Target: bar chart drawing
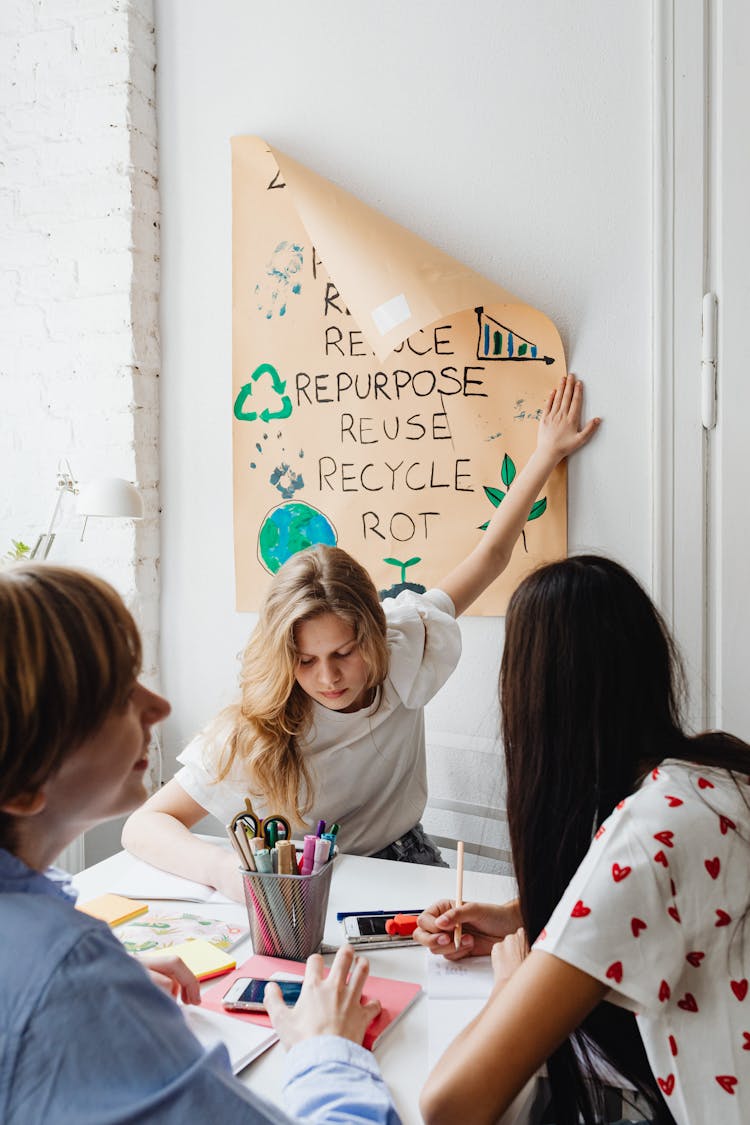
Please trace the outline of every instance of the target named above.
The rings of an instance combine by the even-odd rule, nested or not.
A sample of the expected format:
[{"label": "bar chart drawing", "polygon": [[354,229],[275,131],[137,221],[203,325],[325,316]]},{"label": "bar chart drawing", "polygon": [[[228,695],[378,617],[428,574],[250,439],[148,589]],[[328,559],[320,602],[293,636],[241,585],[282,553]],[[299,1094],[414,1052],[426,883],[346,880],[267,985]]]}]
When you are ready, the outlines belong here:
[{"label": "bar chart drawing", "polygon": [[546,355],[539,355],[537,345],[485,313],[484,309],[481,305],[475,309],[478,321],[477,359],[487,361],[533,361],[542,362],[549,365],[555,362],[554,358]]}]

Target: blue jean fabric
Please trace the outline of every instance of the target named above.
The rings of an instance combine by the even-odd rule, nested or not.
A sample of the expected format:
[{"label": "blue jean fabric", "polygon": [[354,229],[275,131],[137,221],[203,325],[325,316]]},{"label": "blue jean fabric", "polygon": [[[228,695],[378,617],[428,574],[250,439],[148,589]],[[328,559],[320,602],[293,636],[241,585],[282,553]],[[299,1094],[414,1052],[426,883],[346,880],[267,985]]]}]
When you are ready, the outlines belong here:
[{"label": "blue jean fabric", "polygon": [[372,858],[432,866],[445,867],[450,866],[443,860],[440,850],[433,840],[426,834],[421,823],[417,823],[410,831],[386,847],[373,854]]}]

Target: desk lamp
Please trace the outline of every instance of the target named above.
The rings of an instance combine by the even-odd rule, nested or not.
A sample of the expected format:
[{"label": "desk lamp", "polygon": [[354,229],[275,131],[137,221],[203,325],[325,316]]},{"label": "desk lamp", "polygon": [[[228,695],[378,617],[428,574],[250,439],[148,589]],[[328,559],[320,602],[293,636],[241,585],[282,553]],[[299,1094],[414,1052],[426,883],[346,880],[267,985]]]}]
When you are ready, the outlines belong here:
[{"label": "desk lamp", "polygon": [[81,537],[82,541],[89,516],[143,519],[143,502],[138,490],[129,482],[121,478],[101,478],[79,488],[68,459],[63,457],[58,463],[56,488],[57,496],[46,533],[40,534],[29,558],[48,558],[55,536],[54,529],[58,520],[63,496],[66,492],[77,497],[77,512],[85,517]]}]

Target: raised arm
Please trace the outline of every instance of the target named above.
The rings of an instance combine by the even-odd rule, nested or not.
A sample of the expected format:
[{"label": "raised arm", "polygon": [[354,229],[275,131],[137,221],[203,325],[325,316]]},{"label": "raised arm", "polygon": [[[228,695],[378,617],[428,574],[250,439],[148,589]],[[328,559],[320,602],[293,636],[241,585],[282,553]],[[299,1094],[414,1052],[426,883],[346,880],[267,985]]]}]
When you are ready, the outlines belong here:
[{"label": "raised arm", "polygon": [[122,835],[122,846],[135,856],[157,867],[188,879],[214,887],[223,894],[240,902],[244,901],[243,885],[234,852],[198,839],[189,830],[207,815],[206,810],[184,791],[177,781],[172,779],[126,820]]},{"label": "raised arm", "polygon": [[579,449],[588,441],[600,424],[600,418],[594,418],[581,428],[583,385],[574,375],[567,375],[549,395],[539,426],[536,449],[497,508],[480,542],[467,557],[438,584],[452,599],[457,616],[464,612],[504,570],[537,496],[552,471],[562,459]]},{"label": "raised arm", "polygon": [[505,975],[503,965],[521,959],[518,948],[523,942],[523,935],[512,935],[495,946],[492,954],[497,983],[486,1006],[452,1043],[428,1078],[419,1101],[426,1125],[451,1125],[467,1118],[468,1109],[473,1125],[495,1123],[551,1053],[562,1043],[604,996],[606,989],[600,982],[551,954],[534,950],[511,975]]}]

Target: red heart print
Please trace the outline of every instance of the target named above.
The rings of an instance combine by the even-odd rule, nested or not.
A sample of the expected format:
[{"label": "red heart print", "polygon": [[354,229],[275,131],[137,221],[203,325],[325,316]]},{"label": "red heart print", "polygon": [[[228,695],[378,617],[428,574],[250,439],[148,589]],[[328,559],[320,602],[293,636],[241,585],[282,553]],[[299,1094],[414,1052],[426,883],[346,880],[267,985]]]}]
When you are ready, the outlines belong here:
[{"label": "red heart print", "polygon": [[741,980],[731,980],[730,983],[733,992],[738,1001],[744,1001],[748,991],[748,980],[744,978]]},{"label": "red heart print", "polygon": [[698,1005],[692,993],[686,993],[684,997],[677,1002],[679,1008],[685,1011],[692,1012],[698,1012]]},{"label": "red heart print", "polygon": [[571,917],[577,918],[584,917],[590,914],[590,908],[585,905],[582,900],[578,900],[573,908],[571,912]]},{"label": "red heart print", "polygon": [[595,839],[599,839],[606,831],[604,824],[597,829],[595,835]]},{"label": "red heart print", "polygon": [[676,895],[676,887],[675,883],[673,879],[671,879],[670,882],[670,887],[672,896],[675,897]]},{"label": "red heart print", "polygon": [[681,921],[679,913],[675,906],[670,906],[668,909],[668,914],[672,917],[675,922],[680,923]]},{"label": "red heart print", "polygon": [[673,837],[674,835],[672,831],[664,830],[654,834],[654,839],[663,844],[667,847],[672,848],[673,846]]},{"label": "red heart print", "polygon": [[708,788],[714,788],[713,783],[709,780],[701,776],[698,780],[698,784],[699,788],[703,789]]},{"label": "red heart print", "polygon": [[625,805],[625,801],[624,799],[619,802],[615,806],[617,810],[621,810],[624,806]]},{"label": "red heart print", "polygon": [[631,872],[631,866],[626,866],[620,867],[618,863],[614,862],[612,866],[612,874],[615,882],[619,882],[626,878]]},{"label": "red heart print", "polygon": [[673,1057],[676,1057],[678,1053],[678,1049],[677,1044],[675,1038],[671,1035],[669,1035],[668,1040],[671,1053]]},{"label": "red heart print", "polygon": [[717,1075],[715,1078],[718,1084],[728,1093],[734,1095],[735,1091],[734,1088],[737,1084],[738,1080],[735,1076],[727,1075]]},{"label": "red heart print", "polygon": [[622,981],[623,975],[623,969],[622,962],[616,961],[610,965],[606,971],[605,976],[609,979],[615,980],[618,984]]},{"label": "red heart print", "polygon": [[669,795],[665,795],[665,799],[668,801],[669,807],[673,808],[681,806],[684,803],[683,800],[675,796]]},{"label": "red heart print", "polygon": [[646,922],[636,916],[631,919],[631,929],[633,936],[637,938],[641,930],[648,928]]},{"label": "red heart print", "polygon": [[717,920],[715,923],[715,927],[722,927],[728,925],[731,921],[730,915],[721,909],[716,909]]},{"label": "red heart print", "polygon": [[686,956],[686,960],[694,967],[699,967],[705,955],[705,953],[701,951],[691,951]]},{"label": "red heart print", "polygon": [[660,769],[656,768],[652,770],[651,776],[653,780],[657,779],[659,775],[659,770]]},{"label": "red heart print", "polygon": [[670,1074],[666,1079],[659,1077],[657,1079],[659,1085],[663,1093],[667,1096],[671,1095],[674,1089],[675,1081],[674,1074]]},{"label": "red heart print", "polygon": [[728,829],[736,829],[736,824],[729,818],[723,815],[720,815],[720,829],[722,835],[726,835]]},{"label": "red heart print", "polygon": [[664,980],[662,980],[659,989],[658,998],[660,1002],[664,1002],[670,998],[671,992],[668,983]]},{"label": "red heart print", "polygon": [[654,855],[654,861],[668,868],[668,862],[665,853],[661,850]]},{"label": "red heart print", "polygon": [[720,872],[720,861],[719,857],[713,857],[715,858],[705,860],[704,864],[708,873],[713,879],[717,878]]},{"label": "red heart print", "polygon": [[750,1033],[746,1032],[743,1032],[744,1041],[742,1049],[746,1051],[750,1051]]}]

